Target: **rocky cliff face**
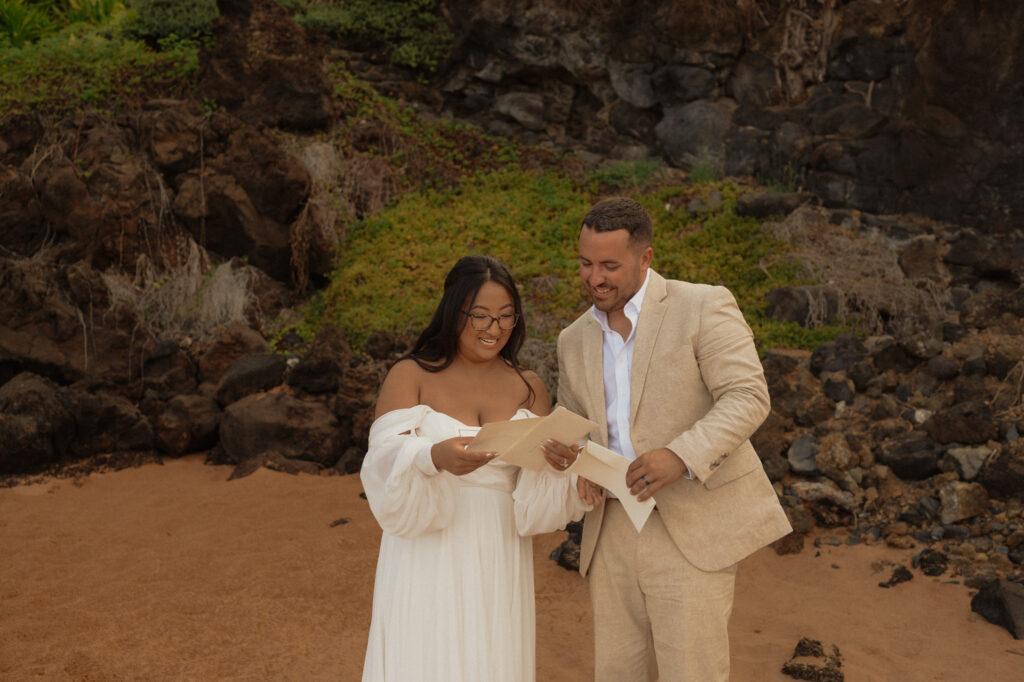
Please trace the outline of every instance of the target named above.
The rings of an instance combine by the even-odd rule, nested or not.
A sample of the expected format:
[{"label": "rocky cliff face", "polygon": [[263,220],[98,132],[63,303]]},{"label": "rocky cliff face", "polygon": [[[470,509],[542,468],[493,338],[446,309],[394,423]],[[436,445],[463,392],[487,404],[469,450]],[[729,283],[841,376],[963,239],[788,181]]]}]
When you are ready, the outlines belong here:
[{"label": "rocky cliff face", "polygon": [[1024,214],[1024,131],[1019,112],[1024,110],[1024,5],[1013,1],[909,0],[879,3],[872,0],[743,1],[728,3],[688,0],[631,3],[587,1],[569,2],[450,1],[445,6],[460,41],[441,77],[449,113],[480,122],[495,133],[626,157],[657,155],[682,168],[708,163],[731,175],[753,175],[768,183],[803,184],[831,206],[846,206],[876,213],[911,212],[999,233],[1019,225]]},{"label": "rocky cliff face", "polygon": [[[791,169],[831,207],[812,207],[806,194],[746,194],[736,205],[742,215],[786,218],[762,226],[788,243],[819,285],[770,292],[768,314],[805,325],[837,316],[844,307],[878,323],[866,339],[845,335],[810,352],[770,349],[764,362],[774,410],[752,440],[797,530],[776,549],[797,552],[811,527],[848,526],[853,540],[941,550],[964,578],[1021,577],[1024,548],[1024,235],[1011,229],[1021,216],[1020,29],[1022,10],[1008,3],[874,2],[762,2],[740,0],[724,8],[693,0],[625,6],[614,0],[528,3],[447,3],[462,42],[444,72],[445,98],[351,52],[381,89],[398,92],[404,101],[479,121],[495,133],[590,150],[595,161],[661,154],[674,164],[718,163],[724,172],[772,177]],[[215,45],[202,54],[201,93],[221,93],[226,111],[206,112],[197,101],[150,101],[140,112],[115,118],[80,115],[47,130],[35,116],[17,114],[0,121],[0,486],[23,474],[202,452],[243,476],[261,466],[292,472],[357,471],[365,451],[378,386],[412,339],[377,332],[357,355],[341,330],[326,325],[308,347],[289,334],[271,354],[260,324],[294,300],[286,283],[301,285],[329,272],[333,239],[316,213],[316,183],[357,176],[365,166],[343,164],[335,144],[317,140],[293,155],[280,131],[329,128],[351,103],[334,96],[324,75],[324,38],[303,34],[273,0],[222,1]],[[556,393],[557,365],[553,344],[532,339],[521,357]],[[388,131],[367,115],[351,139],[356,151],[372,148]],[[364,172],[367,199],[354,205],[360,217],[384,203],[379,176]],[[951,222],[873,213],[898,210],[953,217]]]}]

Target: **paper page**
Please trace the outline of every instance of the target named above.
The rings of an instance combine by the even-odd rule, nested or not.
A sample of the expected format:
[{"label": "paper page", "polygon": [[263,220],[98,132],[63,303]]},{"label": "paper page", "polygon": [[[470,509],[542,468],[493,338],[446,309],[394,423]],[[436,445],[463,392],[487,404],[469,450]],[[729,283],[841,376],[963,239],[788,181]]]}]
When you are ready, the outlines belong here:
[{"label": "paper page", "polygon": [[542,418],[532,418],[488,423],[483,425],[475,434],[475,438],[467,448],[468,451],[477,452],[496,452],[500,453],[508,450],[531,431]]},{"label": "paper page", "polygon": [[471,451],[487,451],[498,452],[497,460],[536,471],[547,465],[540,445],[549,438],[568,445],[574,443],[588,434],[596,427],[596,423],[559,406],[550,414],[545,417],[485,424],[467,449]]},{"label": "paper page", "polygon": [[626,474],[630,461],[625,457],[591,441],[586,446],[569,470],[603,487],[616,495],[637,531],[640,532],[655,505],[655,500],[652,496],[644,502],[639,502],[626,485]]},{"label": "paper page", "polygon": [[541,446],[545,440],[552,439],[567,445],[574,443],[591,432],[597,424],[560,406],[550,414],[543,418],[521,439],[511,448],[499,454],[496,459],[525,468],[537,471],[547,465]]}]

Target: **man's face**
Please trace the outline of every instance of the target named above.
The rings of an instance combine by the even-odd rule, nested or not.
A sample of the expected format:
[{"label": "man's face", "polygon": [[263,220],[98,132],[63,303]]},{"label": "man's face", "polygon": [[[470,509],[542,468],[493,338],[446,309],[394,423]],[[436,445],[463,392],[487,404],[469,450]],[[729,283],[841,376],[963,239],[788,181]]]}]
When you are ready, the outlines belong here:
[{"label": "man's face", "polygon": [[607,313],[621,310],[643,284],[653,253],[651,246],[641,247],[632,242],[627,230],[622,229],[605,232],[597,232],[584,225],[579,238],[579,255],[580,277],[584,287],[597,309]]}]

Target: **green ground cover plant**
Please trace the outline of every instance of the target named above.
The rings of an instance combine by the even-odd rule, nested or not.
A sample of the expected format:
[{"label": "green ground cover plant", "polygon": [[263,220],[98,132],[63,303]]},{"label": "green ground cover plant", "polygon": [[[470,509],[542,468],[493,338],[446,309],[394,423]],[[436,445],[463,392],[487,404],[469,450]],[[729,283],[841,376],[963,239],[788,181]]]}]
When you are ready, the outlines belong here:
[{"label": "green ground cover plant", "polygon": [[216,0],[128,0],[128,5],[134,12],[134,16],[127,27],[128,32],[153,44],[168,38],[181,39],[198,39],[208,33],[213,20],[219,16]]},{"label": "green ground cover plant", "polygon": [[0,47],[22,47],[76,23],[87,23],[99,26],[123,18],[125,5],[123,0],[0,0]]},{"label": "green ground cover plant", "polygon": [[[574,309],[579,297],[575,282],[565,275],[574,267],[575,255],[564,247],[574,239],[578,194],[569,179],[551,172],[528,172],[513,168],[472,177],[452,191],[425,190],[406,195],[395,204],[353,227],[342,246],[332,281],[309,312],[346,329],[357,346],[376,330],[401,332],[421,329],[439,300],[440,285],[451,266],[462,254],[487,253],[508,263],[530,302],[529,321],[548,315],[559,315]],[[548,278],[543,296],[536,295],[534,278]]]},{"label": "green ground cover plant", "polygon": [[589,174],[590,179],[602,186],[619,190],[645,187],[657,179],[658,174],[664,169],[664,165],[658,161],[647,159],[627,161],[613,163],[594,171]]},{"label": "green ground cover plant", "polygon": [[343,41],[357,47],[368,48],[380,46],[386,50],[392,63],[425,74],[432,72],[447,55],[454,39],[440,13],[438,0],[349,0],[318,3],[293,2],[282,3],[295,12],[294,20],[301,25],[322,30]]},{"label": "green ground cover plant", "polygon": [[[406,194],[389,207],[352,227],[340,247],[337,265],[329,286],[308,305],[301,331],[311,334],[327,320],[346,330],[357,347],[374,331],[414,332],[424,327],[440,296],[441,283],[448,269],[462,255],[482,253],[497,257],[507,263],[521,286],[530,334],[548,340],[587,307],[577,280],[576,241],[579,224],[588,207],[599,198],[591,193],[592,177],[581,183],[559,172],[526,170],[512,165],[502,170],[481,173],[463,180],[457,188],[443,191],[427,189]],[[678,195],[695,191],[693,186],[650,186],[630,193],[652,213],[657,224],[654,267],[665,276],[727,286],[735,293],[762,349],[777,346],[813,347],[843,331],[836,327],[807,330],[766,317],[764,295],[771,288],[799,283],[798,266],[786,258],[787,245],[773,238],[757,220],[739,217],[734,212],[738,187],[727,181],[714,186],[726,197],[721,211],[697,217],[673,206]]]},{"label": "green ground cover plant", "polygon": [[20,47],[0,46],[0,115],[16,111],[32,111],[55,119],[79,111],[114,112],[137,108],[147,98],[183,96],[192,89],[198,69],[198,42],[186,40],[165,40],[157,51],[140,40],[126,39],[117,32],[79,23]]},{"label": "green ground cover plant", "polygon": [[47,13],[46,8],[31,3],[26,0],[0,0],[0,46],[7,45],[17,47],[33,42],[53,30],[53,20]]},{"label": "green ground cover plant", "polygon": [[123,0],[0,0],[0,115],[15,111],[32,111],[54,119],[84,110],[99,113],[113,113],[137,108],[143,100],[154,97],[181,97],[191,92],[198,69],[198,49],[200,40],[217,14],[216,0],[128,0],[127,7]]}]

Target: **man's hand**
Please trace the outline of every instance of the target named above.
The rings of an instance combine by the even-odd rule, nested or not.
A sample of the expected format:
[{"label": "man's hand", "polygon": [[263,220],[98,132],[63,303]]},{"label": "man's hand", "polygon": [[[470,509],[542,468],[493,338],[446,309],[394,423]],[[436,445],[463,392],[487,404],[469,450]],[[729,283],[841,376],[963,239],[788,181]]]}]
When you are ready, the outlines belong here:
[{"label": "man's hand", "polygon": [[595,507],[601,504],[603,501],[602,487],[581,476],[577,480],[577,488],[579,496],[582,499],[588,504]]},{"label": "man's hand", "polygon": [[637,496],[638,501],[645,501],[661,489],[675,482],[687,472],[687,467],[675,453],[666,448],[659,448],[643,454],[631,463],[627,470],[626,483],[633,495]]}]

